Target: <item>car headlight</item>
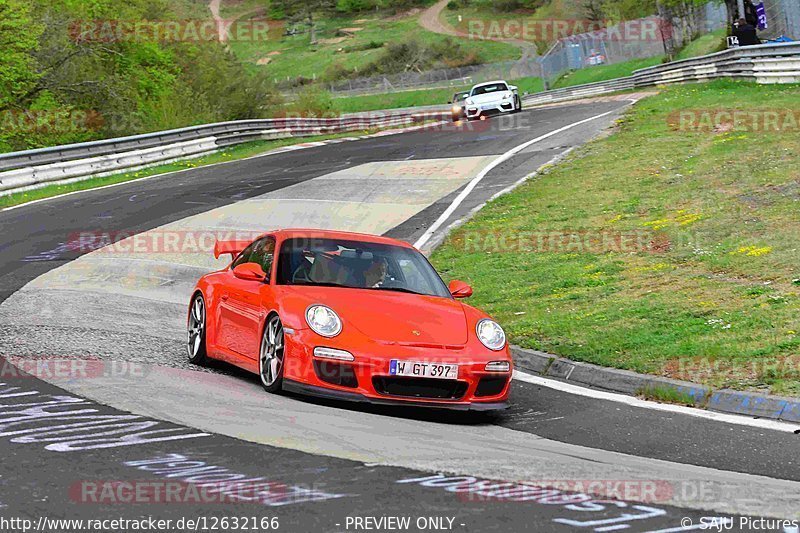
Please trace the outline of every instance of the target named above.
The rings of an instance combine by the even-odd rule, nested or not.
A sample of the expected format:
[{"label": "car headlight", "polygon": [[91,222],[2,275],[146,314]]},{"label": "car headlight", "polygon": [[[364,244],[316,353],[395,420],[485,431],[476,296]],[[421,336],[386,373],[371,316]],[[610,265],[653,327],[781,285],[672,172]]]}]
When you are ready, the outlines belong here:
[{"label": "car headlight", "polygon": [[503,97],[504,100],[510,99],[512,96],[512,94],[510,93],[506,93]]},{"label": "car headlight", "polygon": [[334,337],[340,333],[342,329],[342,323],[339,317],[333,310],[326,306],[317,304],[309,307],[306,311],[306,320],[311,329],[318,334],[325,337]]},{"label": "car headlight", "polygon": [[506,337],[502,328],[495,321],[488,319],[483,319],[476,325],[476,332],[479,339],[484,345],[491,350],[496,351],[503,349],[506,343]]},{"label": "car headlight", "polygon": [[471,105],[475,104],[474,103],[474,101],[470,98],[469,97],[466,101],[466,104]]}]

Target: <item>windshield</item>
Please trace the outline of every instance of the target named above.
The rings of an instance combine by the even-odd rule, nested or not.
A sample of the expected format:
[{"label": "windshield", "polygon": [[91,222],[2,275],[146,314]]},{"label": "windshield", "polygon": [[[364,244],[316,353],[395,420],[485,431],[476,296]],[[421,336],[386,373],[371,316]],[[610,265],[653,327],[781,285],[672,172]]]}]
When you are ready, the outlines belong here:
[{"label": "windshield", "polygon": [[342,287],[403,292],[444,297],[450,297],[449,290],[425,257],[414,249],[390,245],[357,241],[333,239],[299,239],[285,240],[280,249],[277,284],[288,285],[336,286]]},{"label": "windshield", "polygon": [[498,83],[494,84],[483,85],[473,88],[472,92],[472,96],[491,93],[495,92],[506,91],[508,90],[506,83]]}]

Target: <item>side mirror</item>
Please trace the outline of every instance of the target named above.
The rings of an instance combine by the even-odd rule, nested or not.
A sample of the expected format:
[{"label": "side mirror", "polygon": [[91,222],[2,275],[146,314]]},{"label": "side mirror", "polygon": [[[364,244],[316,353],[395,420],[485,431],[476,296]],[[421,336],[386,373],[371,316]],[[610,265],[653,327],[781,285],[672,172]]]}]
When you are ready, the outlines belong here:
[{"label": "side mirror", "polygon": [[237,266],[232,270],[235,277],[243,280],[254,281],[265,281],[267,276],[260,265],[252,262],[244,263]]},{"label": "side mirror", "polygon": [[472,295],[473,293],[472,287],[462,281],[458,280],[452,280],[449,284],[449,291],[453,297],[459,299],[466,298]]}]

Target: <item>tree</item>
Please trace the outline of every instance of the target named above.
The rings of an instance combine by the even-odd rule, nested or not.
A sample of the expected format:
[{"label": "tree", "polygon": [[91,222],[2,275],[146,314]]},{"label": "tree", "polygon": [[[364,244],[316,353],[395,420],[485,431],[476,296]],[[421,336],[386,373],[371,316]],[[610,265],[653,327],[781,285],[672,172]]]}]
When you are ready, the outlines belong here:
[{"label": "tree", "polygon": [[594,22],[601,22],[604,18],[604,13],[602,4],[601,0],[584,0],[582,3],[582,7],[586,17],[589,21]]},{"label": "tree", "polygon": [[33,22],[28,3],[23,0],[0,0],[0,110],[15,106],[19,98],[29,92],[36,83],[38,78],[34,53],[38,43],[38,39],[43,30],[42,26]]},{"label": "tree", "polygon": [[337,4],[336,0],[272,0],[270,9],[281,12],[291,19],[305,21],[309,28],[310,40],[311,45],[317,42],[316,36],[315,15],[319,13],[329,12],[335,10]]}]

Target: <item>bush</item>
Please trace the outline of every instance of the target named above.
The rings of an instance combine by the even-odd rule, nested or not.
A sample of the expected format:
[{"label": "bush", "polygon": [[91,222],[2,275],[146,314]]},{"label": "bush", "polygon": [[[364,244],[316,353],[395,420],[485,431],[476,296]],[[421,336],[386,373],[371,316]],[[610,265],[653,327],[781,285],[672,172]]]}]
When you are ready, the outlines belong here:
[{"label": "bush", "polygon": [[496,10],[502,12],[512,12],[521,8],[524,7],[524,3],[520,0],[495,0],[493,3]]},{"label": "bush", "polygon": [[342,48],[342,52],[349,53],[374,49],[381,48],[383,47],[385,43],[381,41],[369,41],[369,42],[356,45],[346,46]]},{"label": "bush", "polygon": [[449,68],[480,63],[481,58],[474,53],[466,51],[464,47],[458,41],[451,38],[447,38],[430,43],[425,43],[413,37],[406,40],[388,43],[378,57],[361,69],[360,75],[367,76],[397,73],[411,71],[421,71],[439,68]]},{"label": "bush", "polygon": [[309,86],[302,89],[298,94],[298,99],[285,108],[285,113],[289,116],[318,117],[330,117],[334,112],[334,107],[333,100],[329,92],[316,86]]},{"label": "bush", "polygon": [[471,0],[450,0],[446,6],[448,10],[456,10],[467,7],[471,4]]},{"label": "bush", "polygon": [[344,13],[354,13],[366,11],[372,9],[376,6],[374,0],[337,0],[336,7],[336,11]]}]

